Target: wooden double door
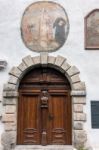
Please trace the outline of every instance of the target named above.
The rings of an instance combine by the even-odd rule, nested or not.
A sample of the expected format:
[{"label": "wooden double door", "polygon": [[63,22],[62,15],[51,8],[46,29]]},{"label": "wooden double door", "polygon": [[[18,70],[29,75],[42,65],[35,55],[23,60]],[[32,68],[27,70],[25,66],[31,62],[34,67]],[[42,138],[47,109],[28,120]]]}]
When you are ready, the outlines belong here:
[{"label": "wooden double door", "polygon": [[18,112],[18,116],[17,137],[17,144],[23,145],[21,144],[34,145],[71,145],[72,143],[72,126],[71,105],[70,90],[70,86],[67,79],[60,73],[57,71],[53,69],[49,68],[37,68],[37,69],[30,71],[22,80],[20,84],[19,91]]}]

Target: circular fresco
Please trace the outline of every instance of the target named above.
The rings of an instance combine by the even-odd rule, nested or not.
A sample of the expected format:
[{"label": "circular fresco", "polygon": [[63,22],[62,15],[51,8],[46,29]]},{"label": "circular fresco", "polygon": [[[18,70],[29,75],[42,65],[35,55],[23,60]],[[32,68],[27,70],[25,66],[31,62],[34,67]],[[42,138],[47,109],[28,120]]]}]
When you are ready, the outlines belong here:
[{"label": "circular fresco", "polygon": [[43,1],[41,2],[37,2],[32,4],[26,9],[22,18],[21,28],[22,36],[24,42],[27,47],[33,51],[40,52],[51,52],[56,50],[60,48],[65,42],[67,38],[69,30],[69,23],[67,15],[63,7],[56,3],[52,2],[47,2]]}]

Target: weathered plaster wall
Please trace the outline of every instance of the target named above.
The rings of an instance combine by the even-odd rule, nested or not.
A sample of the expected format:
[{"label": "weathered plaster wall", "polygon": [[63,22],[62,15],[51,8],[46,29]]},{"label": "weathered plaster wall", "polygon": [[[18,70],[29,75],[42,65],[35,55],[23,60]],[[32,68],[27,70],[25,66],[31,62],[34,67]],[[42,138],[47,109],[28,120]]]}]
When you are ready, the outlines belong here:
[{"label": "weathered plaster wall", "polygon": [[[99,136],[99,129],[92,129],[91,126],[90,104],[90,100],[99,100],[99,89],[98,91],[99,83],[99,51],[89,51],[84,50],[84,16],[88,14],[87,13],[93,9],[98,8],[99,8],[99,0],[74,0],[76,1],[70,0],[54,0],[54,2],[57,2],[61,4],[66,10],[69,18],[70,24],[70,30],[69,35],[67,41],[63,47],[58,51],[50,54],[55,56],[59,54],[65,57],[69,60],[71,64],[76,65],[79,69],[81,73],[80,75],[83,82],[84,81],[85,81],[87,89],[87,104],[85,108],[85,110],[87,114],[87,121],[85,125],[85,129],[87,130],[88,136],[88,144],[94,147],[98,148],[99,146],[98,142]],[[38,55],[37,53],[32,52],[26,48],[21,38],[20,29],[21,19],[24,11],[27,6],[34,2],[33,0],[4,0],[0,0],[0,59],[4,59],[7,60],[8,64],[7,68],[4,70],[0,71],[0,100],[2,100],[2,94],[3,84],[7,82],[8,78],[8,73],[12,66],[16,66],[20,63],[22,58],[29,54],[33,56]],[[4,124],[0,123],[0,136],[3,131],[3,125]]]}]

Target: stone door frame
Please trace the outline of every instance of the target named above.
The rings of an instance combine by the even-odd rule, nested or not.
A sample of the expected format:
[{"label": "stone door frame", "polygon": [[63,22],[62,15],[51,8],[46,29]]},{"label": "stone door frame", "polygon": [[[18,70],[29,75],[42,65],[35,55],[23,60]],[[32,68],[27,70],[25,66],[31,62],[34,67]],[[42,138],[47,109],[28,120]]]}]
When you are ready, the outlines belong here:
[{"label": "stone door frame", "polygon": [[7,84],[4,85],[3,92],[3,101],[4,111],[2,115],[2,121],[4,124],[4,132],[2,135],[2,144],[4,148],[4,150],[9,150],[13,149],[16,145],[17,129],[17,112],[18,92],[18,88],[20,81],[24,76],[24,75],[32,69],[37,67],[38,66],[49,66],[58,70],[67,77],[70,83],[71,87],[72,107],[72,143],[73,147],[78,147],[86,144],[87,138],[86,132],[84,129],[84,123],[86,120],[86,115],[83,111],[83,107],[86,103],[86,90],[85,83],[81,81],[79,76],[80,72],[75,66],[71,66],[68,62],[66,58],[63,57],[58,55],[57,57],[51,56],[47,54],[49,53],[41,53],[40,56],[31,57],[30,55],[29,55],[22,59],[22,61],[17,67],[13,67],[9,73],[10,76],[8,81]]}]

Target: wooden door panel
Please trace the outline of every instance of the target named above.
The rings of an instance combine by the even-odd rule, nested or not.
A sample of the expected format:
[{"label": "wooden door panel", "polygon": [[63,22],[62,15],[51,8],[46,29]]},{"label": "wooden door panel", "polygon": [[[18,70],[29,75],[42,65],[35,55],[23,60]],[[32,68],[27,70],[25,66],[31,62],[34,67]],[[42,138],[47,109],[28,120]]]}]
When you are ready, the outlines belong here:
[{"label": "wooden door panel", "polygon": [[69,93],[70,93],[70,85],[68,81],[65,77],[65,76],[56,70],[49,68],[45,67],[45,68],[41,67],[30,71],[30,73],[26,74],[26,76],[21,80],[19,88],[19,92],[18,111],[18,116],[17,137],[17,144],[26,144],[31,145],[29,144],[36,145],[53,145],[51,144],[57,145],[55,144],[60,145],[60,144],[65,145],[71,145],[72,143],[72,120],[71,101]]},{"label": "wooden door panel", "polygon": [[20,119],[18,126],[18,139],[21,139],[19,140],[18,140],[18,144],[40,144],[40,128],[39,124],[40,120],[40,115],[38,109],[39,111],[39,99],[38,95],[22,95],[20,100],[19,98],[19,109],[20,107],[19,111],[18,116]]},{"label": "wooden door panel", "polygon": [[66,113],[65,113],[67,108],[66,107],[66,96],[64,95],[59,95],[59,93],[57,97],[57,95],[51,95],[49,103],[49,116],[50,132],[49,130],[50,134],[50,140],[51,138],[50,142],[52,142],[49,144],[66,144]]}]

